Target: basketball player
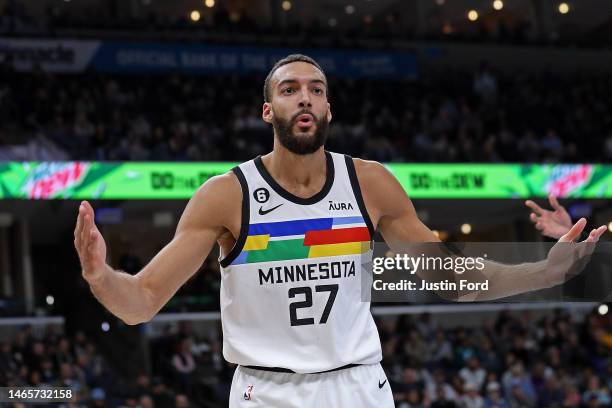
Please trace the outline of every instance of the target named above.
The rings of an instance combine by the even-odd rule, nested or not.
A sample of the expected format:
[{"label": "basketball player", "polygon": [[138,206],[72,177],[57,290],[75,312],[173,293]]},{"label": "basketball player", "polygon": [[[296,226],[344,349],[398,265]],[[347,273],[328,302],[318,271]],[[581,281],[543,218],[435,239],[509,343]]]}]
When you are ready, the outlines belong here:
[{"label": "basketball player", "polygon": [[[361,302],[361,277],[363,260],[371,255],[371,239],[378,230],[388,243],[438,242],[437,238],[417,217],[413,205],[396,179],[380,164],[325,151],[324,146],[332,116],[328,99],[328,84],[324,72],[314,60],[302,55],[292,55],[277,62],[265,80],[262,119],[274,127],[273,152],[242,164],[226,174],[212,178],[200,187],[189,202],[180,220],[174,238],[139,273],[133,276],[113,269],[106,263],[106,244],[95,225],[93,208],[86,201],[80,205],[74,241],[82,266],[82,273],[96,298],[110,311],[128,324],[148,322],[200,267],[216,242],[221,246],[221,307],[224,358],[237,365],[231,389],[230,407],[393,407],[394,402],[387,378],[379,363],[382,358],[380,342],[368,302]],[[541,264],[531,268],[500,265],[493,271],[506,282],[489,296],[499,297],[545,287],[556,279]],[[570,242],[579,235],[585,224],[582,218],[560,240]],[[598,229],[591,232],[587,241],[595,242],[604,231]]]}]

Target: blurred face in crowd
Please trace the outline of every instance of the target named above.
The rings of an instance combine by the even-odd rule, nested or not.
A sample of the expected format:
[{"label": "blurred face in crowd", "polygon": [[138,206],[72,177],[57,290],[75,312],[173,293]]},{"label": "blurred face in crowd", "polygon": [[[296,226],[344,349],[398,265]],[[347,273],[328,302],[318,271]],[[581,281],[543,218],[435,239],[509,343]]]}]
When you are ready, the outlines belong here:
[{"label": "blurred face in crowd", "polygon": [[63,379],[70,379],[72,376],[72,368],[69,364],[65,363],[62,363],[60,367],[60,377]]},{"label": "blurred face in crowd", "polygon": [[262,120],[273,125],[275,134],[282,146],[294,153],[301,155],[310,154],[318,150],[325,143],[328,131],[329,123],[332,117],[327,97],[327,84],[324,74],[312,64],[304,62],[293,62],[282,66],[273,73],[269,86],[270,101],[263,104]]},{"label": "blurred face in crowd", "polygon": [[477,358],[473,357],[469,359],[468,364],[469,368],[473,370],[477,369],[479,366],[479,362]]},{"label": "blurred face in crowd", "polygon": [[30,385],[35,386],[39,385],[41,380],[40,375],[41,374],[37,371],[33,371],[30,376]]},{"label": "blurred face in crowd", "polygon": [[137,384],[142,387],[149,387],[150,385],[150,381],[149,377],[145,374],[140,374],[137,379]]},{"label": "blurred face in crowd", "polygon": [[148,395],[143,395],[140,399],[140,404],[141,408],[152,408],[154,407],[154,403],[151,397],[147,396]]},{"label": "blurred face in crowd", "polygon": [[68,340],[64,338],[59,342],[58,347],[59,351],[65,353],[69,352],[70,346],[70,344]]},{"label": "blurred face in crowd", "polygon": [[521,363],[517,363],[513,365],[511,369],[511,372],[513,376],[518,377],[522,376],[523,372],[523,367]]},{"label": "blurred face in crowd", "polygon": [[596,376],[591,376],[588,382],[588,389],[592,391],[598,390],[599,388],[599,378]]},{"label": "blurred face in crowd", "polygon": [[53,368],[53,362],[50,360],[44,360],[42,363],[42,367],[43,371],[51,371]]},{"label": "blurred face in crowd", "polygon": [[189,402],[186,396],[182,394],[178,394],[175,398],[175,407],[178,408],[189,408]]},{"label": "blurred face in crowd", "polygon": [[33,354],[37,355],[39,356],[44,354],[44,344],[40,342],[36,342],[33,346]]}]

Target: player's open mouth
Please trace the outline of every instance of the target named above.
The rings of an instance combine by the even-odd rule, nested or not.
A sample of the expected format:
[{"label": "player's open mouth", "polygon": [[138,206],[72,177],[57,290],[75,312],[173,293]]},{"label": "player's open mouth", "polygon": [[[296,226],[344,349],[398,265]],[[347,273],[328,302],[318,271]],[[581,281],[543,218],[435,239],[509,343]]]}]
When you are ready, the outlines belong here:
[{"label": "player's open mouth", "polygon": [[314,119],[312,115],[310,114],[301,114],[303,115],[299,115],[296,119],[296,124],[301,128],[307,128],[311,127],[314,123]]}]

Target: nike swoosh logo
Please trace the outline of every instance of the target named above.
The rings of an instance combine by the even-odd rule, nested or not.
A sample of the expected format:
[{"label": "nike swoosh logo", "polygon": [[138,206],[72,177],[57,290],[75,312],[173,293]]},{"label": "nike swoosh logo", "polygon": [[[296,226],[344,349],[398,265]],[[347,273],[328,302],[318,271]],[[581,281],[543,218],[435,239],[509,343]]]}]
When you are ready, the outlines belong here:
[{"label": "nike swoosh logo", "polygon": [[381,383],[380,380],[378,384],[379,388],[379,389],[383,389],[381,388],[386,384],[387,380],[385,379],[386,380]]},{"label": "nike swoosh logo", "polygon": [[265,210],[261,206],[259,209],[259,214],[261,215],[265,215],[269,213],[283,205],[283,203],[282,203],[278,205],[269,209]]}]

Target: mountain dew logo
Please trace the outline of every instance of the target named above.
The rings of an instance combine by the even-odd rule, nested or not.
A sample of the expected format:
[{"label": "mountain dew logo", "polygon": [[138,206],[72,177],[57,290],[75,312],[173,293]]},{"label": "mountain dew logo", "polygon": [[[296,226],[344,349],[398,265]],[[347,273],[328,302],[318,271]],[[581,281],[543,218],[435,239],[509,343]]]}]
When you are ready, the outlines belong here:
[{"label": "mountain dew logo", "polygon": [[554,166],[550,175],[545,184],[545,189],[548,194],[553,194],[559,197],[566,197],[573,192],[587,185],[593,173],[594,168],[593,165],[588,165],[562,165]]},{"label": "mountain dew logo", "polygon": [[46,199],[55,197],[64,192],[77,185],[82,181],[91,164],[80,162],[49,162],[35,165],[26,178],[20,192],[30,199]]}]

